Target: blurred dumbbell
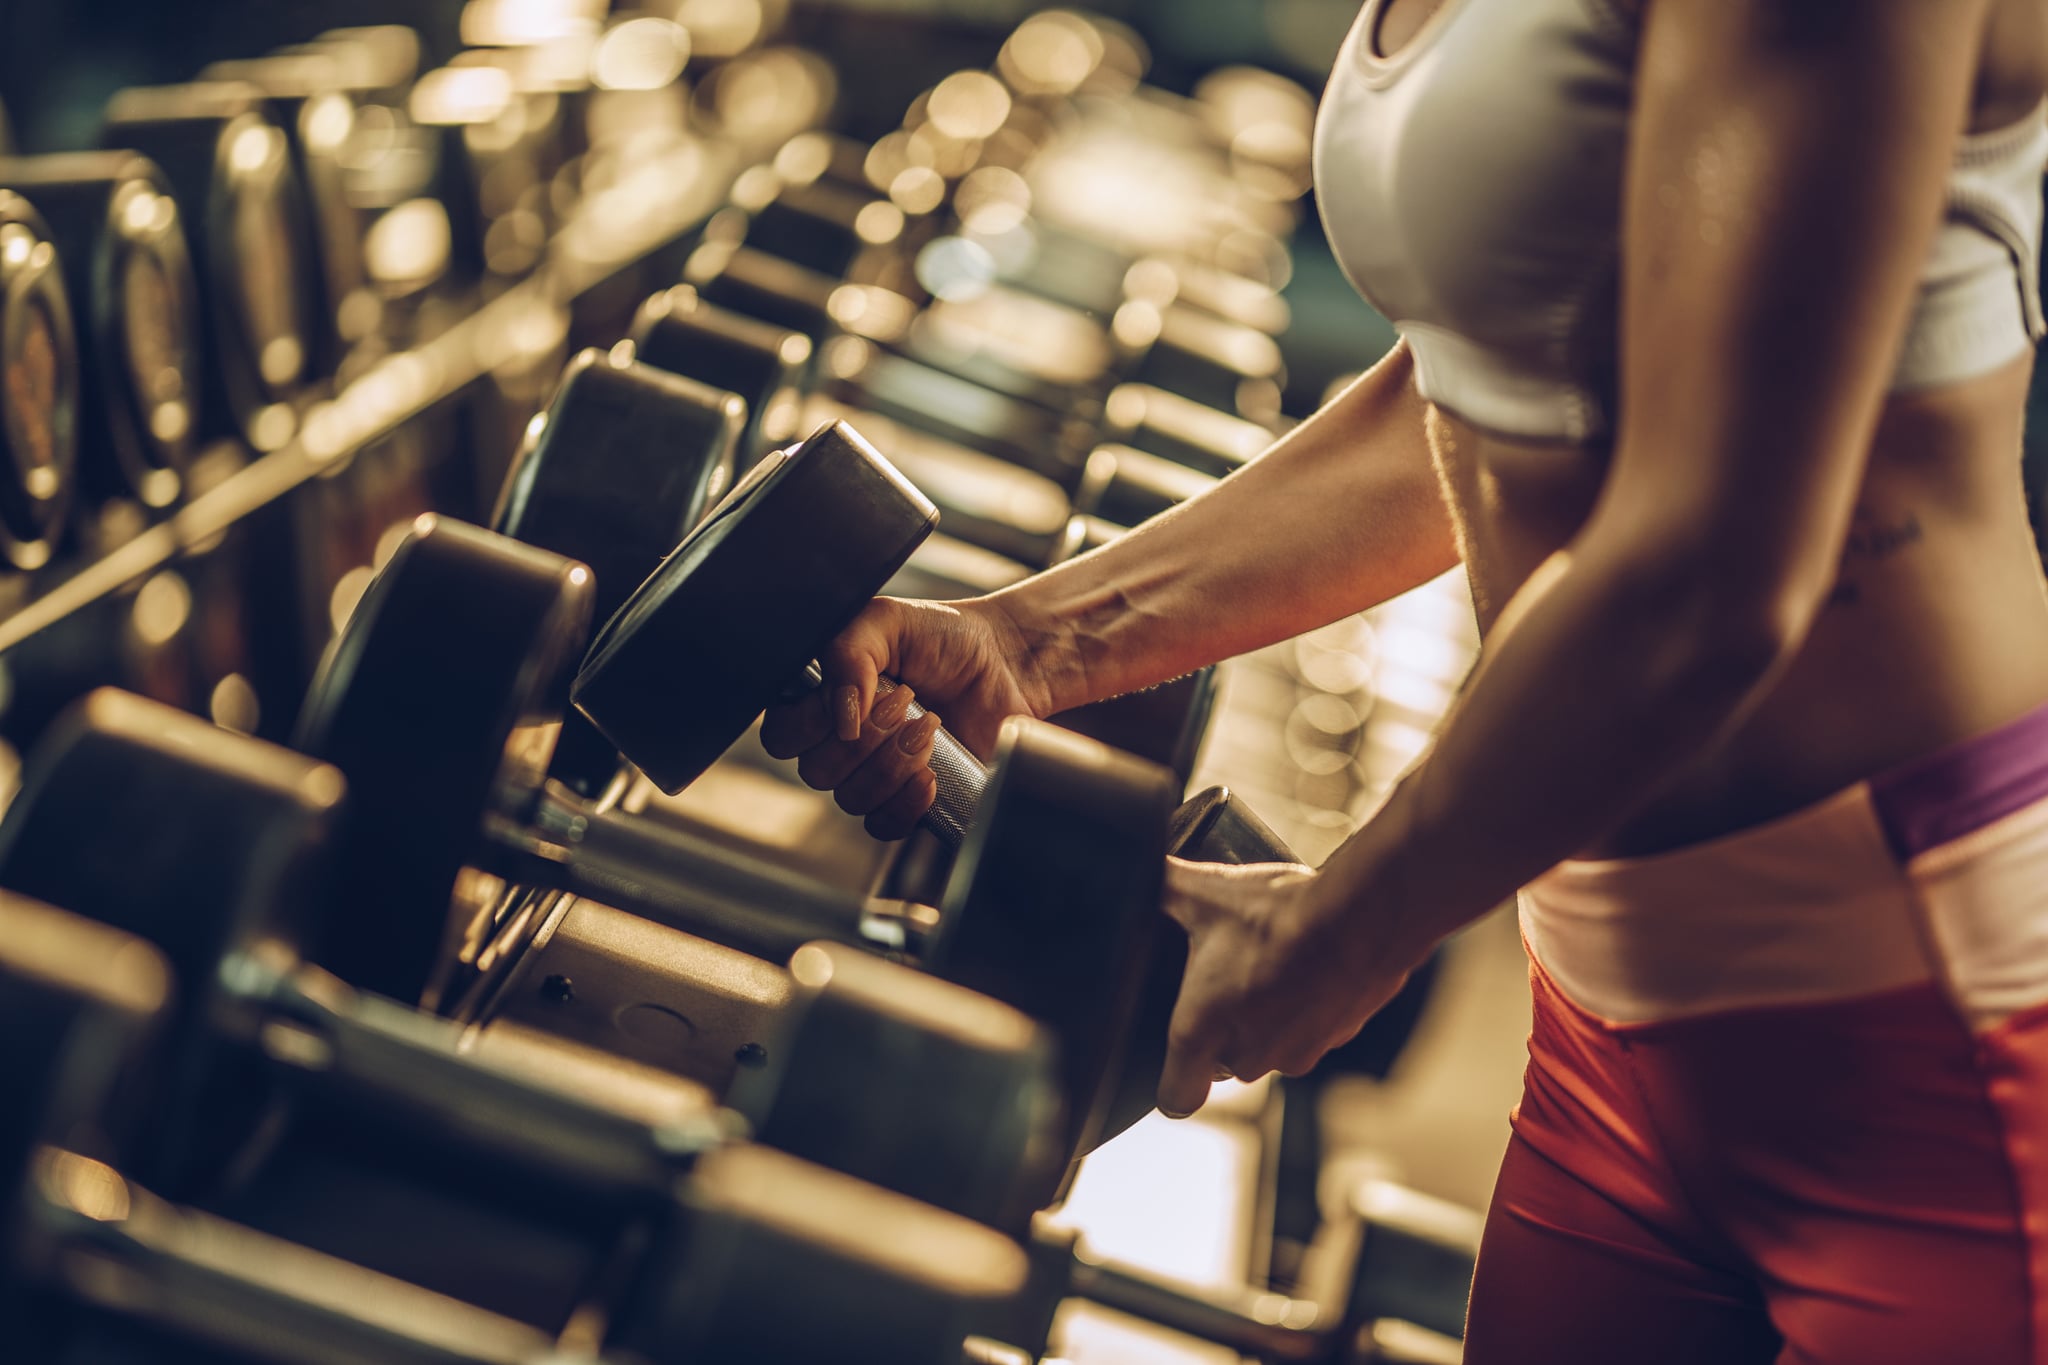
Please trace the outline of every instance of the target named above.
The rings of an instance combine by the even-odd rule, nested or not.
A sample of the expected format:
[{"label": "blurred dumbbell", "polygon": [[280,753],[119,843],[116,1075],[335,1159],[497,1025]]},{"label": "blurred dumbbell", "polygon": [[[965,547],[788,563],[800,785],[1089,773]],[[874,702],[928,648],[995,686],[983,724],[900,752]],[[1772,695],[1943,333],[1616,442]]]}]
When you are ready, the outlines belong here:
[{"label": "blurred dumbbell", "polygon": [[81,486],[90,501],[130,497],[150,509],[165,509],[179,500],[193,455],[200,416],[200,303],[177,206],[161,173],[148,159],[124,151],[0,160],[0,187],[16,191],[37,204],[58,251],[73,319],[83,331],[79,352]]},{"label": "blurred dumbbell", "polygon": [[[77,1365],[104,1360],[215,1361],[230,1357],[240,1365],[512,1365],[545,1349],[549,1339],[538,1331],[201,1212],[166,1203],[123,1174],[103,1124],[144,1066],[172,988],[168,966],[147,943],[102,925],[10,895],[0,900],[0,1014],[10,1041],[4,1068],[9,1120],[0,1140],[0,1315],[8,1324],[11,1352],[42,1365]],[[337,1283],[350,1286],[345,1301],[332,1291]]]},{"label": "blurred dumbbell", "polygon": [[28,201],[12,192],[0,191],[0,336],[0,445],[8,456],[0,473],[0,554],[16,569],[33,570],[48,564],[62,544],[75,489],[81,381],[73,315],[64,290],[62,267],[49,228]]},{"label": "blurred dumbbell", "polygon": [[1482,1215],[1388,1181],[1370,1179],[1349,1192],[1329,1241],[1337,1261],[1326,1298],[1295,1297],[1256,1288],[1224,1290],[1181,1284],[1104,1260],[1086,1251],[1076,1233],[1040,1219],[1029,1244],[1033,1265],[1031,1289],[1010,1303],[1008,1316],[984,1327],[986,1335],[1023,1347],[1035,1359],[1052,1345],[1055,1310],[1067,1299],[1079,1298],[1264,1361],[1351,1365],[1383,1361],[1428,1365],[1457,1360]]},{"label": "blurred dumbbell", "polygon": [[349,145],[356,132],[357,107],[343,63],[339,56],[317,51],[214,63],[201,71],[200,81],[244,82],[263,91],[266,116],[286,135],[295,174],[304,192],[318,288],[314,298],[314,333],[319,344],[313,367],[320,373],[334,373],[348,347],[371,335],[379,322],[376,296],[369,288],[362,254],[368,222],[350,199],[346,163]]},{"label": "blurred dumbbell", "polygon": [[107,146],[137,149],[162,168],[189,244],[202,305],[207,390],[201,405],[201,436],[240,435],[261,452],[282,447],[297,431],[295,405],[316,373],[319,286],[302,187],[292,166],[289,138],[264,112],[264,96],[259,88],[235,82],[123,90],[110,102],[102,137]]},{"label": "blurred dumbbell", "polygon": [[[429,973],[460,868],[481,863],[513,881],[559,886],[777,963],[817,937],[919,958],[933,971],[994,995],[1055,1030],[1073,1108],[1062,1152],[1093,1144],[1095,1095],[1113,1074],[1131,994],[1116,984],[1140,962],[1154,925],[1170,789],[1166,775],[1073,736],[1025,731],[1013,736],[941,911],[878,901],[767,870],[713,842],[604,810],[556,785],[529,785],[547,761],[543,730],[581,653],[588,571],[497,538],[442,522],[416,531],[379,577],[333,650],[302,715],[299,746],[338,764],[356,790],[350,872],[375,891],[380,928],[374,953],[352,937],[320,954],[343,973],[413,996]],[[707,630],[695,689],[674,699],[672,739],[700,745],[706,763],[733,738],[721,729],[734,714],[743,729],[756,643]],[[841,544],[888,537],[888,524],[865,519],[854,500],[799,548],[765,550],[731,510],[707,521],[697,535],[754,544],[762,576],[795,573],[844,553]],[[805,629],[818,608],[765,608],[751,629],[777,634]],[[726,577],[730,613],[750,617],[746,585]],[[1055,866],[1042,855],[1052,845],[1067,851]],[[744,672],[728,679],[724,657]]]},{"label": "blurred dumbbell", "polygon": [[[295,948],[327,882],[341,783],[332,770],[133,699],[99,693],[52,736],[0,831],[0,883],[60,895],[87,915],[139,933],[164,951],[185,990],[163,1030],[159,1065],[113,1100],[137,1161],[208,1211],[552,1331],[594,1297],[607,1308],[606,1341],[662,1359],[716,1358],[747,1344],[789,1359],[827,1350],[861,1360],[955,1360],[969,1313],[1016,1289],[1023,1271],[1014,1245],[973,1225],[769,1150],[736,1145],[696,1092],[636,1081],[629,1068],[580,1066],[573,1050],[486,1049],[482,1063],[459,1056],[457,1031],[349,990],[301,962]],[[949,1249],[931,1261],[906,1247]],[[171,808],[179,830],[162,838]]]}]

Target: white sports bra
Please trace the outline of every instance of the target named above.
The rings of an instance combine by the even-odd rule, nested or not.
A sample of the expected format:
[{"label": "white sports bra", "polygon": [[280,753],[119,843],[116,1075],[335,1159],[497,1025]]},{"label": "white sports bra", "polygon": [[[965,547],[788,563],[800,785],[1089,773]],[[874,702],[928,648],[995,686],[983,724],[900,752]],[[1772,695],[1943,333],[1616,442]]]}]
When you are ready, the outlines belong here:
[{"label": "white sports bra", "polygon": [[[1315,182],[1326,233],[1349,280],[1409,340],[1423,396],[1476,427],[1517,438],[1587,441],[1610,433],[1615,394],[1621,195],[1638,35],[1636,19],[1609,0],[1443,0],[1421,29],[1390,58],[1375,55],[1376,34],[1387,0],[1366,0],[1339,55],[1322,102],[1315,137]],[[1894,375],[1895,391],[1941,385],[1989,371],[2019,355],[2045,332],[2038,280],[2043,215],[2042,176],[2048,165],[2048,105],[2015,126],[1963,138],[1950,182],[1947,219],[1923,274],[1919,301]]]}]

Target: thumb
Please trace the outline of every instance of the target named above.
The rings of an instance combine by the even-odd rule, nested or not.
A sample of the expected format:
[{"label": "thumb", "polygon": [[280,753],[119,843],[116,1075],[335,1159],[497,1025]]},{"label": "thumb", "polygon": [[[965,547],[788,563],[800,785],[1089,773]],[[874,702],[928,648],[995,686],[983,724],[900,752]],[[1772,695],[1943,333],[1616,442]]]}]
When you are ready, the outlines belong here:
[{"label": "thumb", "polygon": [[832,642],[819,662],[827,693],[827,711],[837,738],[849,742],[857,740],[878,694],[880,674],[891,653],[887,637],[872,619],[872,606]]},{"label": "thumb", "polygon": [[1196,863],[1170,855],[1166,861],[1161,908],[1167,916],[1191,934],[1208,919],[1210,902],[1214,895],[1220,865]]},{"label": "thumb", "polygon": [[1219,1057],[1225,1042],[1221,1020],[1192,1001],[1184,984],[1169,1030],[1168,1046],[1156,1097],[1159,1110],[1169,1118],[1180,1119],[1192,1115],[1206,1102],[1213,1079],[1223,1072]]}]

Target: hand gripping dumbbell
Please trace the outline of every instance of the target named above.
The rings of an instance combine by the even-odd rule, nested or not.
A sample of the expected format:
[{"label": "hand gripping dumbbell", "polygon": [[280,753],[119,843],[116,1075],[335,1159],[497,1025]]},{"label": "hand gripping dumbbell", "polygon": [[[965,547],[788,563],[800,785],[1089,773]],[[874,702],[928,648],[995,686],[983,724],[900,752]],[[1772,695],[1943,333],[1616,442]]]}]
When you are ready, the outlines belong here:
[{"label": "hand gripping dumbbell", "polygon": [[144,940],[19,897],[0,895],[0,1027],[10,1044],[0,1056],[0,1084],[9,1098],[0,1138],[0,1320],[7,1324],[9,1357],[44,1365],[91,1365],[114,1360],[249,1365],[526,1365],[551,1353],[554,1335],[189,1207],[168,1203],[122,1171],[103,1124],[146,1063],[171,990],[169,966]]},{"label": "hand gripping dumbbell", "polygon": [[[596,640],[575,682],[575,703],[657,786],[674,793],[695,779],[747,728],[766,702],[817,676],[813,661],[898,567],[935,521],[935,511],[859,435],[840,423],[763,462],[621,608]],[[1169,845],[1138,811],[1076,820],[1052,798],[1036,839],[1001,814],[1016,779],[991,773],[943,730],[932,755],[939,795],[924,823],[960,850],[931,952],[948,976],[1011,1002],[1056,1028],[1075,1109],[1101,1112],[1107,1137],[1150,1111],[1172,1005],[1184,964],[1185,941],[1157,912],[1161,854],[1220,861],[1294,861],[1278,839],[1220,790],[1182,807]],[[989,880],[996,849],[1021,865],[1005,871],[1007,914],[966,913]],[[1071,975],[1092,943],[1101,956],[1093,989],[1111,997],[1080,1002]],[[1090,790],[1086,764],[1110,772],[1111,758],[1075,754],[1074,792]],[[1115,908],[1133,923],[1109,936],[1096,906]],[[736,924],[699,925],[699,932],[733,941]],[[1138,995],[1152,1014],[1125,1036]],[[1011,755],[1033,747],[1013,729],[1004,747]],[[1052,894],[1017,896],[1026,876]],[[1074,829],[1064,838],[1050,837],[1055,816]],[[1103,949],[1112,942],[1132,944],[1113,957]],[[1210,857],[1228,844],[1236,857]],[[1155,772],[1156,791],[1172,790]]]},{"label": "hand gripping dumbbell", "polygon": [[[895,519],[893,531],[860,537],[868,564],[848,564],[849,551],[816,547],[849,575],[886,576],[921,508],[910,494],[891,515],[880,509],[886,495],[859,482],[887,478],[887,467],[846,430],[828,430],[795,452],[776,453],[616,614],[577,682],[580,702],[659,787],[679,789],[753,718],[734,680],[800,668],[804,650],[755,630],[756,657],[738,660],[728,648],[714,665],[683,652],[681,642],[732,638],[714,617],[739,599],[739,580],[755,583],[742,609],[778,623],[804,608],[783,600],[757,565],[764,545],[815,541],[822,518],[805,518],[803,512],[861,504],[869,521]],[[1040,1263],[1033,1293],[991,1335],[1032,1345],[1041,1340],[1060,1297],[1080,1295],[1275,1359],[1335,1359],[1355,1313],[1384,1309],[1383,1261],[1372,1261],[1342,1306],[1320,1306],[1247,1292],[1239,1301],[1200,1293],[1074,1256],[1072,1241],[1041,1227],[1033,1241]],[[1095,1084],[1108,1090],[1108,1133],[1149,1111],[1165,1042],[1165,1029],[1187,961],[1183,935],[1160,931],[1143,977],[1121,981],[1117,991],[1138,1010],[1117,1075]],[[1176,811],[1170,847],[1209,862],[1287,862],[1285,845],[1226,792],[1210,789]],[[940,783],[940,834],[970,829],[962,860],[977,854],[977,793],[988,779],[972,756],[957,747],[933,760],[951,764],[950,779]],[[1084,863],[1101,851],[1048,839],[1037,848],[1040,858]],[[808,585],[816,597],[847,590],[844,579]],[[607,706],[592,705],[592,672],[614,669],[596,690]],[[983,932],[1031,925],[985,919]],[[697,541],[723,522],[723,536],[710,546]],[[1016,981],[985,986],[1016,999]],[[1025,936],[1013,934],[1014,952],[1026,952]],[[1379,1226],[1377,1247],[1396,1235]],[[1451,1280],[1461,1263],[1453,1250]]]},{"label": "hand gripping dumbbell", "polygon": [[[453,522],[417,526],[373,583],[324,662],[301,717],[297,744],[346,773],[352,786],[345,896],[365,918],[328,937],[313,957],[347,979],[415,1000],[433,978],[461,869],[478,865],[516,884],[553,885],[584,897],[563,921],[526,926],[557,952],[579,932],[633,932],[607,904],[777,963],[821,937],[895,953],[917,945],[925,962],[954,980],[990,983],[994,995],[1055,1029],[1065,1078],[1110,1069],[1121,1045],[1127,978],[1156,913],[1170,787],[1157,769],[1053,729],[1017,731],[968,855],[958,862],[943,917],[925,907],[871,900],[762,867],[709,840],[606,809],[540,777],[585,634],[590,587],[584,567]],[[777,1000],[755,1001],[732,962],[695,978],[646,970],[666,994],[604,1003],[578,993],[560,1014],[595,1008],[602,1018],[654,1004],[682,1016],[686,1056],[663,1059],[693,1075],[733,1074],[735,1056],[760,1051]],[[1024,1116],[992,1126],[984,1089],[961,1078],[892,1121],[959,1129],[963,1151],[1027,1150]],[[1099,1075],[1087,1074],[1060,1144],[1060,1166],[1092,1129]],[[840,1052],[849,1079],[892,1061],[914,1078],[918,1054],[872,1058],[850,1033]],[[1025,1164],[1007,1178],[1047,1201],[1060,1183]],[[823,533],[812,544],[777,547],[778,555],[828,564],[835,548]],[[1026,1060],[974,1037],[991,1055],[980,1066],[1016,1075]],[[840,508],[845,536],[860,538],[860,517]],[[707,643],[703,666],[715,673],[720,651]],[[670,944],[669,958],[709,951]]]},{"label": "hand gripping dumbbell", "polygon": [[580,1060],[572,1048],[498,1048],[463,1057],[458,1027],[355,991],[305,963],[296,948],[309,921],[353,908],[327,904],[344,785],[333,769],[129,696],[99,692],[59,725],[32,760],[22,793],[0,826],[0,884],[143,936],[166,954],[180,991],[146,1075],[120,1093],[109,1122],[119,1163],[182,1202],[532,1325],[558,1331],[587,1303],[605,1310],[604,1343],[657,1360],[723,1360],[751,1350],[768,1359],[956,1360],[971,1314],[985,1314],[1020,1286],[1024,1267],[1015,1245],[976,1224],[780,1153],[731,1140],[732,1124],[695,1089]]}]

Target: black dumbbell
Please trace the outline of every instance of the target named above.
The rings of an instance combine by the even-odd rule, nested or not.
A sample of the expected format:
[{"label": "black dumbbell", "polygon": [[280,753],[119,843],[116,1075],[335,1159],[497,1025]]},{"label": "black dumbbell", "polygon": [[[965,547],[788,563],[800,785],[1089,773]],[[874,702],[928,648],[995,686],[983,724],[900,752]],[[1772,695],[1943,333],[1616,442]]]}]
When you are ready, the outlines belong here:
[{"label": "black dumbbell", "polygon": [[58,248],[72,313],[85,331],[80,354],[80,483],[88,498],[129,497],[154,510],[177,502],[196,447],[200,394],[200,303],[176,203],[160,171],[144,157],[126,152],[98,152],[0,161],[0,188],[12,189],[36,203]]},{"label": "black dumbbell", "polygon": [[[698,777],[773,698],[796,684],[811,661],[898,568],[932,519],[929,505],[843,423],[763,463],[729,501],[647,580],[596,639],[574,685],[575,704],[658,786],[673,793]],[[1112,1134],[1149,1111],[1186,945],[1157,912],[1155,900],[1136,910],[1139,976],[1110,975],[1119,996],[1144,995],[1138,1031],[1127,1055],[1104,1056],[1094,1048],[1126,1053],[1124,1039],[1101,1034],[1102,1017],[1066,1018],[1076,1002],[1047,997],[1063,954],[1082,951],[1076,943],[1049,944],[1033,937],[1029,914],[961,916],[944,921],[947,948],[989,965],[1033,951],[1041,970],[1019,977],[985,966],[948,973],[1052,1023],[1068,1050],[1069,1092],[1078,1107],[1115,1100]],[[1010,835],[981,804],[1003,789],[967,750],[942,731],[932,757],[939,795],[925,825],[950,843],[965,843],[959,862],[977,872],[977,841]],[[1225,794],[1205,794],[1183,808],[1174,853],[1207,861],[1294,861],[1281,842]],[[1104,873],[1113,868],[1145,897],[1155,896],[1159,837],[1099,829],[1075,838]],[[1262,850],[1256,858],[1228,857],[1223,834]],[[783,550],[794,541],[812,542],[811,554],[793,562]]]},{"label": "black dumbbell", "polygon": [[[1154,927],[1170,786],[1166,773],[1050,727],[1013,732],[970,846],[958,861],[934,937],[924,943],[926,914],[765,870],[714,842],[594,807],[557,785],[533,786],[581,649],[587,570],[445,521],[417,530],[374,583],[326,662],[301,718],[299,746],[342,767],[357,793],[351,873],[379,913],[378,950],[336,942],[321,957],[345,973],[415,997],[431,968],[458,869],[480,862],[515,880],[551,883],[778,962],[808,939],[832,938],[898,953],[913,947],[939,973],[1001,998],[1054,1029],[1072,1102],[1066,1152],[1093,1145],[1094,1099],[1120,1052],[1128,980]],[[762,544],[754,517],[715,513],[678,554],[718,542],[763,556],[759,576],[830,581],[839,561],[893,539],[892,557],[906,555],[930,517],[893,529],[883,517],[913,494],[874,460],[849,471],[818,462],[825,482],[773,480],[771,506],[810,488],[827,523]],[[706,672],[691,692],[677,695],[676,725],[704,742],[706,763],[733,737],[709,738],[747,704],[722,687],[722,656],[758,668],[759,636],[814,629],[816,601],[785,620],[750,612],[747,598],[764,586],[729,578],[725,614],[744,628],[720,646],[712,629],[695,650]],[[767,461],[752,478],[811,468],[809,456]],[[800,449],[858,440],[834,429]],[[837,606],[849,618],[860,603],[847,593]]]},{"label": "black dumbbell", "polygon": [[740,468],[749,468],[769,450],[796,438],[802,392],[809,386],[814,350],[809,337],[709,303],[688,285],[679,285],[645,300],[636,315],[629,338],[633,360],[739,395],[747,403],[747,415],[738,450]]},{"label": "black dumbbell", "polygon": [[75,491],[78,423],[81,386],[73,316],[65,293],[57,248],[45,223],[25,198],[0,190],[0,331],[0,445],[7,457],[0,472],[0,556],[17,569],[38,569],[49,563],[60,549]]},{"label": "black dumbbell", "polygon": [[322,374],[333,374],[349,347],[369,334],[378,322],[375,296],[369,292],[363,250],[367,221],[350,201],[344,160],[359,112],[340,55],[317,51],[216,62],[201,70],[199,81],[245,82],[263,91],[266,115],[287,137],[295,175],[304,192],[313,254],[315,335],[319,343],[313,366]]},{"label": "black dumbbell", "polygon": [[458,1054],[459,1030],[352,991],[302,963],[294,945],[328,885],[342,781],[332,769],[132,698],[101,692],[55,730],[0,829],[0,883],[135,932],[164,950],[184,990],[144,1087],[122,1092],[131,1155],[154,1171],[166,1191],[215,1213],[534,1325],[559,1330],[585,1301],[607,1306],[607,1342],[660,1359],[718,1359],[743,1348],[798,1359],[826,1351],[864,1360],[955,1360],[970,1309],[984,1312],[1022,1282],[1022,1262],[1012,1243],[976,1225],[778,1153],[729,1141],[726,1123],[693,1092],[645,1088],[606,1108],[576,1098],[582,1083],[618,1092],[627,1078],[609,1067],[580,1084],[574,1054],[553,1048],[531,1069],[502,1054],[483,1065]]},{"label": "black dumbbell", "polygon": [[[590,349],[572,359],[546,409],[530,424],[504,484],[492,519],[492,530],[587,565],[592,575],[592,620],[608,620],[650,570],[680,542],[733,482],[737,456],[752,425],[745,398],[627,358]],[[585,796],[596,796],[610,784],[619,767],[616,751],[580,717],[566,715],[548,772]]]},{"label": "black dumbbell", "polygon": [[[1019,1230],[1055,1187],[1065,1161],[1056,1144],[1060,1104],[1052,1082],[1049,1041],[1016,1012],[902,967],[828,945],[807,945],[749,1011],[720,1088],[765,1143],[988,1224]],[[338,786],[340,776],[257,742],[215,734],[194,720],[121,693],[101,693],[70,716],[35,753],[20,796],[0,830],[0,883],[85,908],[148,937],[168,954],[181,980],[209,981],[261,942],[285,951],[336,926],[358,938],[377,931],[325,894],[315,871],[283,869],[252,891],[226,849],[282,843],[327,866],[333,812],[305,813],[263,785],[266,764]],[[169,1083],[172,1107],[153,1110],[163,1130],[204,1148],[208,1132],[239,1134],[247,1124],[240,1106]],[[637,940],[669,966],[690,955],[714,977],[770,974],[649,926]],[[180,1191],[194,1182],[189,1169],[220,1167],[219,1155],[165,1150],[166,1187]],[[468,1039],[481,1055],[534,1053],[513,1024]],[[709,1113],[718,1101],[701,1087],[662,1079],[661,1098]],[[175,1032],[194,1039],[206,1026],[193,1012],[219,1003],[189,995],[179,1001]],[[692,1001],[659,994],[646,1007],[678,1019]],[[540,1067],[591,1069],[558,1047],[543,1053]],[[119,790],[121,798],[89,808],[93,790]],[[264,830],[290,815],[309,829]],[[174,821],[161,812],[187,804],[196,812]]]},{"label": "black dumbbell", "polygon": [[289,139],[264,113],[262,91],[238,82],[127,89],[110,101],[101,138],[106,146],[136,149],[161,167],[179,209],[202,301],[207,391],[202,406],[201,436],[245,436],[259,451],[280,448],[296,431],[295,404],[314,375],[318,285],[303,193],[292,167]]}]

